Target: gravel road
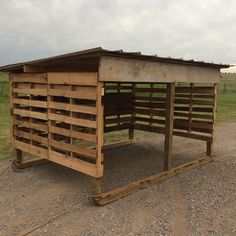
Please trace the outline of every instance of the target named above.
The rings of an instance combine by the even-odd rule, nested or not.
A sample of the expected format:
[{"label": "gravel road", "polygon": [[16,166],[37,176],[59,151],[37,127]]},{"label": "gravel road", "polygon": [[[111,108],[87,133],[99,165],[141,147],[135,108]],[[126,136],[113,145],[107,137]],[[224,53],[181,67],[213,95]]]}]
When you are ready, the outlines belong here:
[{"label": "gravel road", "polygon": [[[0,194],[0,235],[4,236],[23,235],[68,235],[145,235],[236,235],[236,123],[222,123],[216,127],[216,142],[215,146],[216,160],[203,166],[135,193],[103,207],[95,206],[91,199],[90,178],[82,174],[52,163],[29,169],[16,173],[11,170],[9,161],[1,161],[0,166]],[[104,188],[108,190],[158,172],[162,167],[163,145],[164,138],[160,135],[152,135],[138,132],[136,144],[107,151],[105,155],[105,165]],[[177,165],[205,155],[206,145],[200,141],[183,139],[179,137],[174,137],[173,164]]]}]

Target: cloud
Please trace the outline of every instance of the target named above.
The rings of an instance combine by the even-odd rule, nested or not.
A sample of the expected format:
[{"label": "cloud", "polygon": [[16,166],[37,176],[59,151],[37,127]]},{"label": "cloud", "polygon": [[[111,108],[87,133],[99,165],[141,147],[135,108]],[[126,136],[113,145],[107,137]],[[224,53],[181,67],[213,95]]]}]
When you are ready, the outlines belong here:
[{"label": "cloud", "polygon": [[236,2],[231,0],[226,1],[220,0],[200,0],[196,1],[186,0],[179,1],[175,0],[112,0],[40,0],[0,0],[1,13],[0,18],[0,65],[55,55],[100,46],[109,49],[123,49],[129,51],[140,51],[147,54],[156,54],[160,56],[166,56],[192,58],[200,60],[229,63],[236,63],[236,48],[235,44],[236,32]]}]

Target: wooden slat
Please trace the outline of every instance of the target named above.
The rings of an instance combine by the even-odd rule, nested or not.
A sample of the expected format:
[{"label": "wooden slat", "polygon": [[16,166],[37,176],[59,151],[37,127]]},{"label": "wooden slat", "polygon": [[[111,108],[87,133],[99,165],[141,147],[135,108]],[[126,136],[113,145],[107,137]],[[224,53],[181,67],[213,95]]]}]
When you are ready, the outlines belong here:
[{"label": "wooden slat", "polygon": [[44,120],[47,120],[47,114],[38,112],[30,111],[28,110],[14,109],[13,112],[15,114],[22,116],[30,117]]},{"label": "wooden slat", "polygon": [[75,112],[83,113],[87,114],[91,114],[95,115],[97,114],[97,110],[96,107],[81,105],[69,104],[57,102],[52,102],[50,101],[48,105],[49,107],[49,108],[65,110]]},{"label": "wooden slat", "polygon": [[15,148],[31,154],[42,158],[47,158],[48,152],[47,150],[42,148],[31,145],[17,140],[14,140],[14,144]]},{"label": "wooden slat", "polygon": [[28,100],[26,99],[19,99],[15,98],[13,101],[14,104],[18,104],[23,105],[30,106],[43,108],[47,108],[47,102],[45,101]]},{"label": "wooden slat", "polygon": [[118,131],[125,129],[126,129],[130,128],[131,124],[129,123],[126,123],[122,124],[112,126],[106,127],[105,128],[105,133],[109,132]]},{"label": "wooden slat", "polygon": [[137,191],[143,189],[160,182],[179,174],[183,172],[188,171],[207,163],[214,160],[212,157],[204,157],[204,158],[183,164],[164,172],[150,176],[144,179],[133,182],[125,186],[120,187],[105,193],[100,194],[100,195],[94,197],[95,202],[100,205],[105,205],[109,203],[119,199]]},{"label": "wooden slat", "polygon": [[53,96],[61,96],[70,98],[85,99],[92,100],[96,100],[97,96],[96,93],[96,89],[93,87],[81,87],[81,89],[77,91],[66,90],[56,89],[51,89],[51,87],[48,91],[48,95]]},{"label": "wooden slat", "polygon": [[84,73],[86,72],[76,73],[71,72],[69,73],[48,73],[48,83],[51,84],[69,84],[74,85],[91,86],[97,86],[97,73]]},{"label": "wooden slat", "polygon": [[[198,121],[192,121],[191,126],[193,128],[197,128],[201,129],[205,130],[204,129],[212,131],[213,129],[213,124],[208,122]],[[180,126],[188,127],[189,125],[188,120],[175,119],[174,122],[175,125]]]},{"label": "wooden slat", "polygon": [[85,156],[92,157],[90,158],[96,159],[96,150],[79,146],[77,146],[73,145],[58,141],[51,139],[49,141],[49,145],[59,149],[67,151],[74,152],[80,155]]},{"label": "wooden slat", "polygon": [[135,129],[143,131],[145,131],[157,133],[165,133],[165,128],[163,127],[151,126],[143,124],[137,124],[137,123],[134,125]]},{"label": "wooden slat", "polygon": [[94,177],[100,177],[98,173],[97,174],[97,169],[96,165],[81,160],[76,158],[70,157],[60,153],[50,150],[49,153],[49,160],[51,161],[67,167]]},{"label": "wooden slat", "polygon": [[106,126],[108,124],[110,124],[125,123],[130,122],[132,121],[132,117],[130,116],[128,117],[113,118],[106,118],[105,122]]},{"label": "wooden slat", "polygon": [[[134,99],[137,101],[137,100],[140,101],[150,101],[150,97],[148,96],[138,96],[136,94]],[[162,102],[166,102],[166,98],[164,97],[152,97],[152,101]]]},{"label": "wooden slat", "polygon": [[44,132],[48,132],[48,126],[46,125],[36,123],[32,123],[30,124],[29,122],[21,120],[15,119],[14,120],[14,124],[17,125],[22,126],[28,128],[30,128]]},{"label": "wooden slat", "polygon": [[166,103],[162,103],[158,102],[160,103],[154,102],[134,102],[134,106],[137,107],[153,108],[159,108],[161,109],[166,108]]},{"label": "wooden slat", "polygon": [[95,143],[96,143],[97,137],[96,139],[96,135],[87,133],[85,133],[77,131],[69,130],[62,128],[58,127],[50,126],[50,132],[55,134],[59,134],[70,137],[77,139],[79,139],[90,142]]},{"label": "wooden slat", "polygon": [[204,135],[201,135],[189,133],[179,131],[175,131],[174,129],[173,134],[173,135],[178,136],[179,136],[192,139],[207,141],[210,141],[208,142],[212,141],[212,137]]},{"label": "wooden slat", "polygon": [[214,94],[214,90],[213,87],[193,87],[195,88],[187,87],[176,87],[175,92],[178,93],[196,93],[205,94],[209,94],[213,95]]},{"label": "wooden slat", "polygon": [[47,82],[47,76],[44,72],[44,74],[40,73],[41,74],[37,74],[33,73],[35,74],[12,74],[13,80],[13,82],[19,83],[24,82],[26,82],[41,83],[46,84]]},{"label": "wooden slat", "polygon": [[152,119],[149,117],[140,117],[136,116],[135,119],[135,121],[148,122],[149,123],[150,122],[156,124],[165,124],[165,120],[157,119],[152,118]]},{"label": "wooden slat", "polygon": [[194,100],[184,99],[175,99],[175,104],[189,104],[191,103],[195,105],[213,105],[213,101],[209,100],[198,100],[194,99],[196,100],[192,99]]},{"label": "wooden slat", "polygon": [[15,136],[21,137],[26,139],[31,140],[47,145],[48,143],[48,138],[43,137],[35,134],[31,134],[26,132],[15,129],[14,132]]},{"label": "wooden slat", "polygon": [[[195,112],[202,112],[211,113],[213,112],[213,108],[211,107],[212,108],[208,107],[193,107],[192,111]],[[174,109],[176,111],[189,111],[189,107],[185,107],[175,106]]]},{"label": "wooden slat", "polygon": [[150,92],[155,93],[166,93],[167,89],[166,91],[166,88],[137,88],[136,86],[135,92],[138,93],[150,93],[148,92],[152,93]]},{"label": "wooden slat", "polygon": [[30,89],[13,88],[13,93],[18,93],[27,94],[43,96],[47,96],[47,89],[34,89],[30,88],[32,89],[28,88]]},{"label": "wooden slat", "polygon": [[134,112],[137,114],[149,115],[152,114],[158,116],[165,117],[165,115],[166,111],[164,110],[158,110],[148,109],[134,108]]},{"label": "wooden slat", "polygon": [[197,113],[192,114],[180,112],[174,112],[175,117],[184,117],[189,118],[187,117],[202,119],[212,119],[213,117],[213,115],[203,114],[195,114]]},{"label": "wooden slat", "polygon": [[92,128],[96,128],[97,126],[97,122],[93,120],[89,120],[78,118],[71,117],[57,114],[51,113],[49,113],[48,116],[49,116],[49,120],[51,120],[63,122],[70,124],[86,127]]}]

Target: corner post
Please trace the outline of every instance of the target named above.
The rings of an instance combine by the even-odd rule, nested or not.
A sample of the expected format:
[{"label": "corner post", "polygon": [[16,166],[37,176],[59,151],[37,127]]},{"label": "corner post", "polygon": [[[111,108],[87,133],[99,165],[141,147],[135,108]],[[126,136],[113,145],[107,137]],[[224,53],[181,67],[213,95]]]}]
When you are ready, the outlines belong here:
[{"label": "corner post", "polygon": [[208,156],[213,157],[214,155],[214,143],[215,137],[214,133],[216,117],[217,107],[217,96],[218,84],[214,84],[214,93],[213,110],[213,114],[212,125],[213,129],[212,127],[211,138],[212,138],[211,141],[207,141],[206,150],[207,157]]},{"label": "corner post", "polygon": [[172,153],[173,132],[174,112],[174,108],[175,88],[175,83],[168,83],[167,86],[167,93],[166,112],[165,120],[166,128],[165,133],[164,152],[164,163],[163,168],[164,166],[164,171],[170,170],[171,169]]}]

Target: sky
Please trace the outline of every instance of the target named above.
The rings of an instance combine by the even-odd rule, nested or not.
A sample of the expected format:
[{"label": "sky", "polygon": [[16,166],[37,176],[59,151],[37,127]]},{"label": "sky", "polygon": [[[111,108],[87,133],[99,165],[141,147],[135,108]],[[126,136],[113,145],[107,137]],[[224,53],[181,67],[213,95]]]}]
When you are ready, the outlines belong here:
[{"label": "sky", "polygon": [[201,60],[211,62],[236,64],[236,0],[230,0],[116,0],[0,0],[0,65],[30,60],[101,46],[106,49],[115,50],[122,49],[126,51],[140,51],[144,54],[155,54],[159,56]]}]

